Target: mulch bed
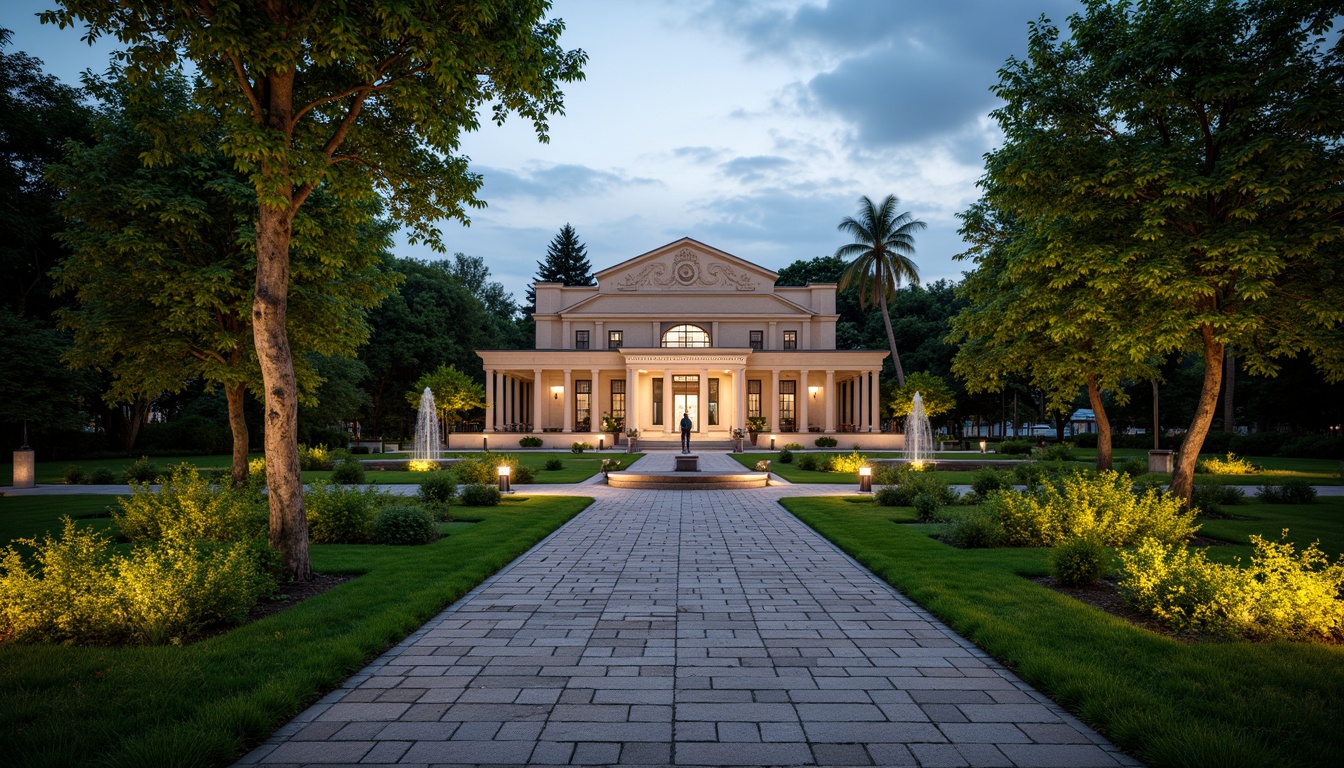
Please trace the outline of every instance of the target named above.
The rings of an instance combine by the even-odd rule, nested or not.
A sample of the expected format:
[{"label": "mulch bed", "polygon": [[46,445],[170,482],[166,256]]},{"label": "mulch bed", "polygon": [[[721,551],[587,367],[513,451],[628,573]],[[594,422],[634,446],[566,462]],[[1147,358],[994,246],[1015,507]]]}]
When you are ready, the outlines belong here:
[{"label": "mulch bed", "polygon": [[1208,638],[1199,633],[1177,632],[1125,602],[1118,592],[1114,579],[1104,579],[1093,586],[1083,587],[1066,587],[1059,584],[1052,577],[1031,577],[1031,581],[1115,616],[1143,629],[1189,644]]},{"label": "mulch bed", "polygon": [[187,642],[195,643],[230,631],[291,608],[303,601],[321,594],[356,577],[348,574],[313,574],[312,579],[306,582],[294,582],[278,585],[276,594],[269,598],[264,598],[251,608],[246,619],[238,625],[210,628],[194,635]]}]

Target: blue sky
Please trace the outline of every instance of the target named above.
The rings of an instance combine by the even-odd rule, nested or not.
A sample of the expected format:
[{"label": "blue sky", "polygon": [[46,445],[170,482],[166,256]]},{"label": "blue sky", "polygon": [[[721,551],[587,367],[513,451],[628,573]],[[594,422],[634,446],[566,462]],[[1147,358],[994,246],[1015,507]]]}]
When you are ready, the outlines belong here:
[{"label": "blue sky", "polygon": [[[956,214],[976,198],[983,154],[1000,139],[988,114],[996,104],[989,90],[1007,57],[1025,53],[1027,22],[1044,14],[1061,25],[1078,7],[1076,0],[833,0],[829,2],[708,0],[556,0],[551,15],[565,20],[564,46],[587,51],[586,80],[566,88],[566,115],[552,120],[551,143],[538,144],[529,126],[516,119],[499,128],[489,124],[465,139],[462,149],[485,179],[486,209],[472,212],[471,227],[443,224],[447,249],[483,257],[497,279],[521,301],[551,238],[565,222],[573,224],[597,271],[686,235],[772,269],[830,253],[846,242],[835,227],[843,217],[855,213],[859,196],[898,195],[903,209],[929,224],[917,238],[915,259],[925,281],[961,276]],[[103,70],[115,45],[104,41],[92,49],[80,40],[81,31],[37,25],[34,14],[53,5],[49,0],[7,0],[0,11],[0,24],[15,31],[11,47],[43,59],[49,72],[74,84],[83,69]],[[396,250],[401,256],[440,257],[402,241]]]}]

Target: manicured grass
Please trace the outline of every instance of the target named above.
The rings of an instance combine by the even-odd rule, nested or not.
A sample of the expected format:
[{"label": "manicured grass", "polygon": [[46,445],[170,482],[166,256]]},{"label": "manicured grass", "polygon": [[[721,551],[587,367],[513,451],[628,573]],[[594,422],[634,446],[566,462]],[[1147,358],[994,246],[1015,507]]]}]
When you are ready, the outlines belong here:
[{"label": "manicured grass", "polygon": [[[1196,473],[1195,484],[1242,485],[1257,486],[1263,484],[1276,485],[1292,479],[1305,479],[1313,485],[1343,485],[1344,481],[1340,474],[1341,466],[1338,460],[1276,457],[1244,457],[1262,471],[1246,475],[1215,475]],[[1147,461],[1147,451],[1140,449],[1115,449],[1112,455],[1117,462],[1132,457]],[[1077,458],[1095,465],[1096,449],[1076,449]],[[1144,479],[1157,479],[1169,483],[1171,475],[1165,473],[1144,475]],[[1200,453],[1201,458],[1225,458],[1226,454]]]},{"label": "manicured grass", "polygon": [[[64,471],[67,466],[74,465],[82,467],[86,473],[102,468],[110,469],[115,475],[117,483],[123,483],[122,474],[125,469],[140,457],[128,457],[97,459],[80,459],[36,462],[35,470],[37,484],[64,484]],[[194,455],[190,456],[173,456],[151,457],[150,462],[156,466],[163,468],[174,466],[183,463],[189,463],[201,468],[227,468],[231,466],[231,457],[226,455],[215,455],[211,456]],[[12,463],[0,464],[0,486],[12,486]]]},{"label": "manicured grass", "polygon": [[[1200,642],[1188,644],[1149,632],[1023,578],[1048,574],[1048,549],[957,550],[929,537],[937,526],[894,524],[910,518],[909,512],[837,498],[800,498],[781,501],[789,510],[869,568],[1135,756],[1153,766],[1335,766],[1344,747],[1344,647],[1299,643]],[[1266,519],[1259,524],[1277,538],[1277,521]],[[1309,508],[1281,508],[1286,515]]]},{"label": "manicured grass", "polygon": [[1288,538],[1300,550],[1314,541],[1319,541],[1319,547],[1331,560],[1344,555],[1344,497],[1319,497],[1314,503],[1306,505],[1286,505],[1254,503],[1254,497],[1248,497],[1249,504],[1222,507],[1223,511],[1239,517],[1253,518],[1248,520],[1202,519],[1201,535],[1233,542],[1243,546],[1210,548],[1211,559],[1222,559],[1233,555],[1248,559],[1252,551],[1248,537],[1254,533],[1272,541],[1279,541],[1281,529],[1290,529]]},{"label": "manicured grass", "polygon": [[[786,464],[778,462],[778,452],[766,454],[756,453],[729,454],[736,460],[748,469],[754,470],[757,462],[763,459],[771,460],[771,471],[791,483],[840,484],[851,484],[858,488],[858,473],[840,473],[803,470],[798,467],[798,462],[803,454],[795,452],[792,463]],[[936,474],[941,480],[954,485],[969,485],[974,478],[977,470],[937,470]],[[870,459],[901,458],[904,454],[889,452],[860,453]],[[937,454],[941,458],[958,458],[958,454]],[[967,458],[966,454],[959,458]],[[1085,465],[1079,464],[1080,469]]]},{"label": "manicured grass", "polygon": [[73,518],[78,524],[85,525],[101,530],[108,530],[114,527],[108,510],[116,504],[116,497],[104,495],[63,495],[58,497],[46,496],[0,497],[0,548],[16,538],[41,539],[45,532],[59,533],[62,527],[61,519],[66,516]]},{"label": "manicured grass", "polygon": [[357,578],[274,616],[186,647],[118,648],[0,645],[0,764],[23,766],[119,765],[227,765],[305,707],[587,506],[592,499],[565,497],[517,497],[496,508],[471,508],[476,524],[448,523],[449,537],[421,547],[322,545],[312,547],[313,566],[317,572],[361,574]]}]

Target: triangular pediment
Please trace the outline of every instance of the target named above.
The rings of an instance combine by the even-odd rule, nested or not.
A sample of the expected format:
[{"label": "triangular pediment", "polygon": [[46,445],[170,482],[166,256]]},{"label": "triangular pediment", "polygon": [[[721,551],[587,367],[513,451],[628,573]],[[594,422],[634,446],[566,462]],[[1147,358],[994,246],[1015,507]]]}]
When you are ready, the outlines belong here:
[{"label": "triangular pediment", "polygon": [[778,275],[774,272],[690,238],[683,238],[596,273],[600,294],[670,293],[771,293]]}]

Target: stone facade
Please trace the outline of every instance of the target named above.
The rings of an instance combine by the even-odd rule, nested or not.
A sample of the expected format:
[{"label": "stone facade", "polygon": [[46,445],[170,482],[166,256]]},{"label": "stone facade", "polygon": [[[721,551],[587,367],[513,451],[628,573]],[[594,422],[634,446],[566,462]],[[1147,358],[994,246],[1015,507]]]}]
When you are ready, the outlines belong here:
[{"label": "stone facade", "polygon": [[[776,436],[776,443],[810,443],[821,434],[835,434],[843,447],[899,447],[899,435],[881,435],[878,408],[879,376],[886,350],[836,350],[836,284],[776,287],[778,274],[687,237],[597,273],[595,286],[567,287],[557,283],[536,283],[536,348],[531,350],[479,350],[486,373],[487,409],[486,432],[535,434],[551,446],[566,447],[575,440],[595,443],[607,415],[639,430],[641,439],[675,439],[682,412],[691,413],[696,440],[728,440],[734,428],[747,428],[750,416],[765,421],[764,433]],[[480,436],[454,436],[453,447],[480,448]]]}]

